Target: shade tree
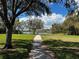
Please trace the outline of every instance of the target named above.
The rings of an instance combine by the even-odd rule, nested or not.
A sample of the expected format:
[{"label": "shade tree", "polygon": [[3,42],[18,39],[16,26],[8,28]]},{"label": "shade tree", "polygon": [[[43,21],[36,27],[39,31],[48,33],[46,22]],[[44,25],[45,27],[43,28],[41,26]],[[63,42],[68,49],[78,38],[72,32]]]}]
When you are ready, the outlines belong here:
[{"label": "shade tree", "polygon": [[1,17],[4,24],[6,28],[6,42],[4,48],[8,48],[6,49],[11,48],[12,48],[12,41],[11,43],[12,39],[12,34],[13,28],[15,21],[16,18],[20,15],[24,13],[28,14],[29,15],[40,15],[42,12],[42,14],[46,13],[50,13],[49,10],[50,9],[46,6],[48,5],[46,5],[41,2],[39,1],[41,0],[0,0],[0,17]]}]

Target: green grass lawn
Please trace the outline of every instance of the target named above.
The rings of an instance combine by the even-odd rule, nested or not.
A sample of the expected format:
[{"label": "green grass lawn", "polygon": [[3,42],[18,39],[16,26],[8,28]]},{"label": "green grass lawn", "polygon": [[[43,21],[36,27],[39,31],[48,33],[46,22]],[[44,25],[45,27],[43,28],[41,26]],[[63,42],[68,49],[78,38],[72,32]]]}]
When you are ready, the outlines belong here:
[{"label": "green grass lawn", "polygon": [[47,35],[42,35],[43,40],[59,40],[67,42],[79,42],[79,36],[77,35],[71,35],[59,34],[45,34]]},{"label": "green grass lawn", "polygon": [[[29,40],[32,40],[34,36],[35,35],[25,34],[13,34],[12,37],[12,41],[17,40],[27,40],[25,41]],[[6,34],[0,34],[0,47],[5,43],[6,39]]]},{"label": "green grass lawn", "polygon": [[[12,34],[12,39],[25,39],[23,40],[29,39],[33,39],[34,35],[28,34]],[[5,40],[6,36],[6,34],[0,34],[0,41],[1,39]]]},{"label": "green grass lawn", "polygon": [[[28,55],[28,54],[32,48],[32,41],[34,37],[34,35],[28,35],[30,34],[26,35],[28,34],[13,34],[12,36],[12,40],[13,48],[15,49],[8,50],[4,50],[0,49],[0,59],[27,59]],[[0,34],[0,47],[1,49],[4,45],[6,40],[6,35],[4,34]]]},{"label": "green grass lawn", "polygon": [[[43,38],[43,43],[44,45],[48,45],[49,50],[53,51],[58,59],[79,59],[79,50],[77,50],[75,49],[75,50],[71,50],[75,48],[78,48],[79,47],[79,36],[78,35],[77,36],[76,35],[66,35],[61,33],[61,34],[45,34],[45,35],[42,35],[42,38]],[[73,48],[71,49],[71,48]]]}]

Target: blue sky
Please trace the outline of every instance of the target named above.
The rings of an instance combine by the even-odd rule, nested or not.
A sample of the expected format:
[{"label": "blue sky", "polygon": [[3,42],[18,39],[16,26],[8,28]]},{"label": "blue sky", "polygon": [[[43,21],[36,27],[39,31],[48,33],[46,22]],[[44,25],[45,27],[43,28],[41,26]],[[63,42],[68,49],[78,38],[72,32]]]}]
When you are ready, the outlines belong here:
[{"label": "blue sky", "polygon": [[[52,12],[53,13],[60,14],[64,16],[66,16],[68,12],[66,8],[61,4],[53,3],[51,3],[48,5],[50,9]],[[18,17],[23,18],[21,17],[26,17],[26,15],[24,14],[22,14]]]},{"label": "blue sky", "polygon": [[66,16],[68,12],[66,8],[61,4],[54,3],[50,3],[49,6],[50,10],[51,8],[52,13],[55,13],[60,14],[64,16]]},{"label": "blue sky", "polygon": [[[61,4],[51,3],[48,5],[51,11],[52,11],[52,15],[50,16],[44,15],[40,18],[45,22],[44,27],[46,28],[50,28],[53,23],[61,23],[65,20],[65,16],[66,16],[68,12],[67,9]],[[27,20],[28,18],[28,16],[27,18],[25,14],[23,14],[20,16],[20,20]]]}]

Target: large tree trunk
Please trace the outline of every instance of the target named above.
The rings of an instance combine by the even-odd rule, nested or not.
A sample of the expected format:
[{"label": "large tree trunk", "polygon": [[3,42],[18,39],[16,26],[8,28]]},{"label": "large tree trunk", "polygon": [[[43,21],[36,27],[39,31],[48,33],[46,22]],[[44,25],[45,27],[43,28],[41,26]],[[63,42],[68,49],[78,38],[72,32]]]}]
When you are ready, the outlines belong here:
[{"label": "large tree trunk", "polygon": [[6,28],[6,43],[4,47],[5,48],[9,49],[12,48],[12,33],[13,27],[9,27],[11,28]]}]

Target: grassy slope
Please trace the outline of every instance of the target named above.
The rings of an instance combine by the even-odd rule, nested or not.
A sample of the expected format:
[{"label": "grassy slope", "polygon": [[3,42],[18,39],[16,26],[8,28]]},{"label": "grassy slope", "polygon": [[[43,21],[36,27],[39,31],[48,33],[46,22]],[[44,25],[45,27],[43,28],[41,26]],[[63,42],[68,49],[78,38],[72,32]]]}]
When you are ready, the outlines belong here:
[{"label": "grassy slope", "polygon": [[41,37],[45,40],[50,40],[48,39],[55,40],[59,40],[67,42],[79,42],[79,36],[74,35],[70,35],[58,34],[46,34],[48,35],[44,35]]}]

